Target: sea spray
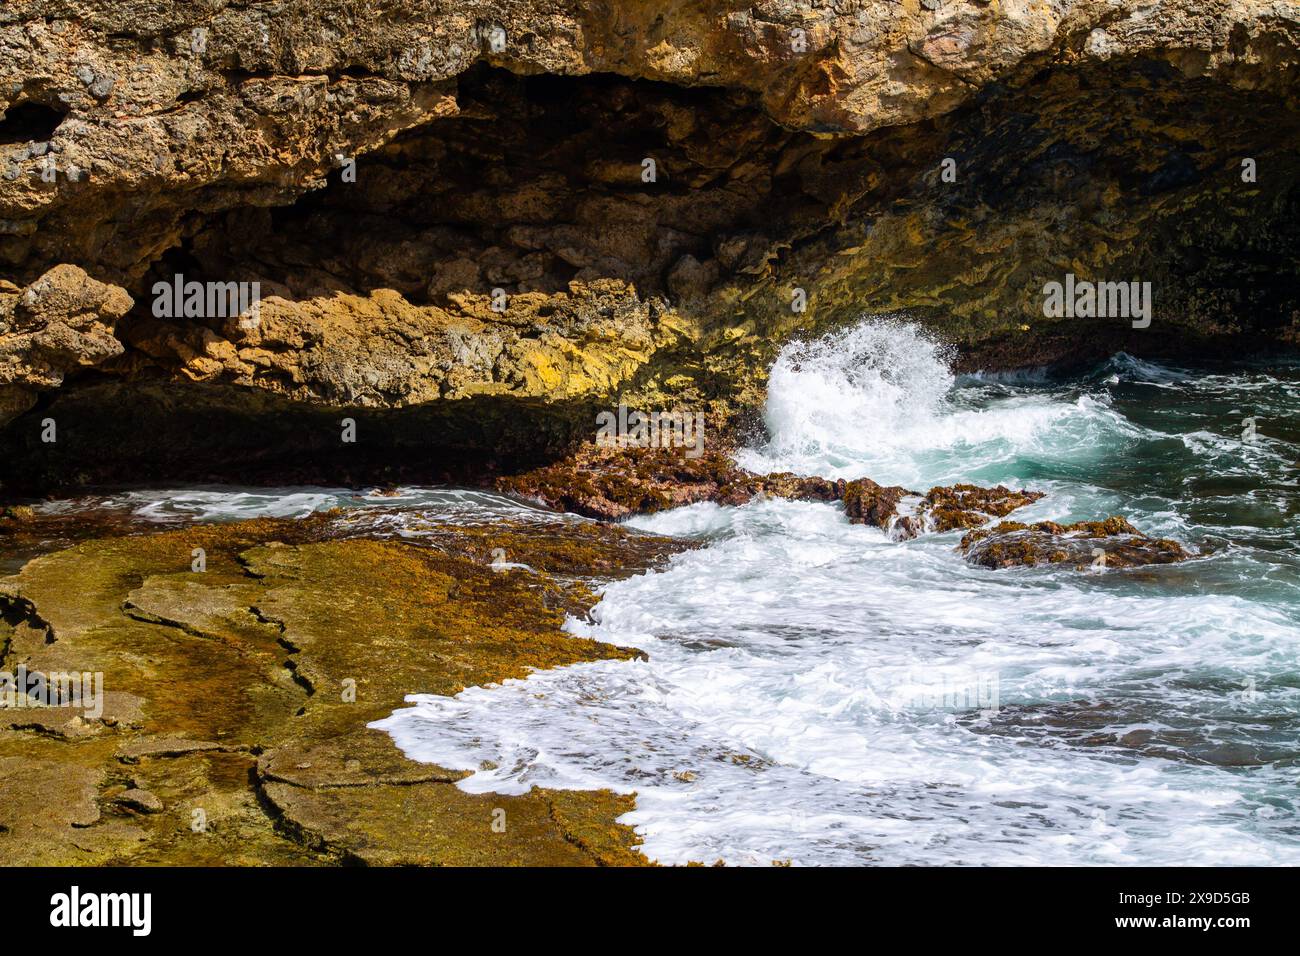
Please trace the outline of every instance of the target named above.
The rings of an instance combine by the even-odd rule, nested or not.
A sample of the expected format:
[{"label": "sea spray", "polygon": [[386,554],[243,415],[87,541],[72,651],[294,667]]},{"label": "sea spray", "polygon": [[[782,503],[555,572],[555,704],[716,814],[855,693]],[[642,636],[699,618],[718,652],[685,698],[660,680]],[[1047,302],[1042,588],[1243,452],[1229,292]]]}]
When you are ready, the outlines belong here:
[{"label": "sea spray", "polygon": [[820,449],[865,447],[903,442],[914,427],[931,421],[943,412],[955,379],[949,369],[950,353],[919,328],[896,319],[876,318],[823,338],[791,344],[782,350],[769,375],[769,398],[765,408],[765,420],[770,437],[767,452],[774,457],[788,455],[795,457]]},{"label": "sea spray", "polygon": [[1080,396],[1071,401],[1049,391],[1018,393],[999,403],[985,402],[981,381],[966,389],[959,388],[950,367],[953,354],[922,329],[895,317],[869,317],[854,327],[810,341],[793,343],[783,349],[770,372],[765,417],[769,440],[736,456],[739,464],[758,473],[781,471],[848,479],[866,477],[888,484],[901,484],[919,489],[964,480],[996,483],[1007,478],[1013,465],[1026,453],[1076,458],[1080,447],[1090,444],[1095,432],[1124,426],[1100,398]]},{"label": "sea spray", "polygon": [[[1293,831],[1300,693],[1292,689],[1300,611],[1300,549],[1291,499],[1256,494],[1255,487],[1282,487],[1299,448],[1270,436],[1269,421],[1300,413],[1300,376],[1196,376],[1119,358],[1101,373],[1062,383],[1044,375],[953,378],[942,350],[919,329],[870,319],[857,328],[784,349],[773,370],[766,413],[772,439],[741,454],[761,469],[861,475],[918,486],[960,480],[1035,485],[1051,493],[1016,517],[1065,520],[1123,512],[1148,532],[1187,540],[1230,535],[1234,546],[1183,566],[1138,576],[1077,574],[1066,569],[995,572],[968,566],[954,550],[954,534],[892,543],[879,529],[850,525],[835,505],[765,499],[736,508],[702,503],[630,521],[637,529],[703,539],[709,547],[676,556],[668,568],[607,585],[590,619],[568,622],[571,633],[646,649],[649,660],[584,663],[448,698],[423,694],[380,724],[410,757],[473,772],[459,787],[517,793],[535,786],[611,789],[637,795],[636,810],[622,819],[640,832],[647,855],[662,862],[963,864],[1300,863],[1300,839]],[[1261,442],[1240,442],[1240,402],[1262,410]],[[1251,480],[1226,498],[1216,479]]]},{"label": "sea spray", "polygon": [[[1067,568],[995,572],[965,564],[949,534],[893,543],[879,529],[849,524],[835,504],[760,499],[738,508],[704,503],[631,520],[632,528],[699,539],[708,546],[678,555],[665,569],[605,585],[590,618],[566,623],[572,634],[647,649],[649,660],[591,662],[443,697],[421,694],[380,724],[411,757],[473,772],[458,787],[519,793],[536,786],[636,792],[636,809],[622,820],[638,829],[647,855],[663,862],[961,864],[1295,864],[1300,714],[1296,633],[1300,631],[1300,515],[1292,468],[1300,453],[1291,423],[1300,415],[1300,370],[1204,375],[1121,358],[1074,380],[1044,375],[952,377],[941,354],[917,329],[884,335],[871,320],[862,328],[788,349],[777,363],[767,410],[774,438],[745,454],[818,473],[833,459],[840,470],[920,487],[959,480],[1034,486],[1050,494],[1015,517],[1068,521],[1121,512],[1149,534],[1220,544],[1207,558],[1137,574],[1076,574]],[[126,493],[111,500],[157,521],[229,519],[343,506],[359,531],[417,537],[430,520],[518,520],[528,513],[520,503],[482,492],[404,488],[395,499],[335,489],[179,489],[168,494]],[[1245,409],[1258,420],[1255,441],[1240,438]]]}]

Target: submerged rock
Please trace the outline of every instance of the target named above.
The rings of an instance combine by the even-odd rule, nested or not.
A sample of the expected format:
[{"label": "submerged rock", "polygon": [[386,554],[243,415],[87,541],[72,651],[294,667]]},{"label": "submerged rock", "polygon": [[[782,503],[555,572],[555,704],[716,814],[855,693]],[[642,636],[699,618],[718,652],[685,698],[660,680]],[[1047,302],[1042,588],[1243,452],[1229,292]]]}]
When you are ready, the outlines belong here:
[{"label": "submerged rock", "polygon": [[994,527],[973,531],[963,537],[959,547],[973,564],[995,569],[1017,566],[1035,566],[1047,564],[1072,564],[1079,568],[1119,568],[1179,562],[1190,556],[1179,543],[1168,539],[1153,539],[1132,526],[1125,518],[1114,516],[1101,521],[1079,522],[1064,525],[1049,521],[1027,524],[1003,521]]}]

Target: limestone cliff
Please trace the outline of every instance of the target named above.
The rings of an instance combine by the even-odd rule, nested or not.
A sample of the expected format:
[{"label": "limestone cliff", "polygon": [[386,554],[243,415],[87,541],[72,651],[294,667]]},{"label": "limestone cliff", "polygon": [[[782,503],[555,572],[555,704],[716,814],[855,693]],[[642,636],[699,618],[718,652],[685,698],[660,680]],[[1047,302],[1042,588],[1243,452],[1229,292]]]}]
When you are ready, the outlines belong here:
[{"label": "limestone cliff", "polygon": [[[787,337],[846,323],[865,311],[906,310],[962,348],[965,364],[1004,367],[1083,358],[1125,348],[1143,355],[1295,346],[1297,76],[1300,4],[1257,0],[931,0],[756,3],[533,0],[303,0],[234,4],[219,0],[9,0],[0,13],[0,400],[5,483],[30,489],[82,478],[204,477],[232,461],[282,476],[288,462],[315,462],[337,475],[340,409],[352,412],[375,460],[400,449],[433,471],[463,461],[487,468],[548,457],[613,402],[692,406],[728,422],[761,402],[764,368]],[[1152,322],[1044,317],[1041,289],[1069,272],[1083,279],[1151,282]],[[197,282],[258,284],[258,314],[157,315],[155,287],[180,275]],[[62,429],[57,445],[40,441],[47,417]]]}]

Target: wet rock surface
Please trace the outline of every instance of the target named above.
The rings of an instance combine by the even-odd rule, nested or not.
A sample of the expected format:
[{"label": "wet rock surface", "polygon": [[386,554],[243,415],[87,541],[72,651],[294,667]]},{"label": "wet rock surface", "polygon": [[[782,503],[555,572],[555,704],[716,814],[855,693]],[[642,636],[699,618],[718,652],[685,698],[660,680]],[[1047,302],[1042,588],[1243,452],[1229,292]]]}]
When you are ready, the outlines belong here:
[{"label": "wet rock surface", "polygon": [[[522,797],[472,796],[453,787],[462,774],[405,759],[386,734],[365,727],[400,706],[406,693],[453,694],[466,686],[525,676],[531,669],[638,653],[569,636],[559,629],[566,613],[582,613],[595,600],[587,582],[621,573],[623,567],[651,566],[679,547],[665,540],[592,524],[557,543],[558,528],[482,527],[419,546],[404,541],[349,537],[337,513],[297,521],[263,520],[93,540],[37,558],[1,584],[3,670],[103,673],[102,713],[33,706],[0,708],[0,761],[14,771],[0,774],[0,848],[7,863],[330,864],[344,861],[381,864],[561,864],[644,863],[631,830],[614,822],[635,799],[607,793],[558,794],[538,789]],[[492,547],[510,554],[510,566],[492,566]],[[191,570],[196,547],[205,551],[206,571]],[[505,832],[492,828],[504,811]]]},{"label": "wet rock surface", "polygon": [[867,478],[846,481],[784,474],[757,475],[736,466],[730,455],[715,449],[692,459],[680,448],[624,448],[589,445],[562,462],[497,482],[497,488],[549,507],[605,520],[617,520],[699,502],[739,505],[763,495],[805,501],[840,502],[850,523],[877,526],[898,542],[927,534],[969,529],[957,546],[972,563],[990,568],[1052,564],[1119,568],[1184,561],[1190,555],[1177,541],[1150,538],[1121,517],[1062,524],[1048,520],[1031,524],[998,520],[1045,497],[1045,492],[963,484],[934,487],[924,494],[898,486],[883,486]]},{"label": "wet rock surface", "polygon": [[652,448],[587,445],[564,460],[524,474],[497,480],[496,488],[560,510],[605,520],[616,520],[706,501],[724,505],[740,505],[761,496],[810,501],[841,502],[850,523],[877,526],[901,541],[926,532],[976,527],[1044,497],[1042,492],[1014,491],[1001,486],[990,489],[967,484],[933,488],[925,495],[899,486],[882,486],[868,478],[845,481],[789,473],[755,474],[737,466],[728,450],[708,449],[693,457],[683,448]]},{"label": "wet rock surface", "polygon": [[1180,543],[1167,539],[1154,539],[1142,533],[1122,517],[1111,517],[1105,520],[1064,524],[1048,521],[1026,524],[1015,522],[1001,522],[994,526],[973,531],[963,537],[959,546],[973,564],[995,569],[1021,566],[1072,565],[1080,569],[1126,568],[1154,564],[1168,564],[1185,560],[1190,556]]},{"label": "wet rock surface", "polygon": [[719,450],[688,459],[682,449],[589,448],[565,462],[501,484],[552,507],[585,512],[606,523],[565,518],[450,523],[377,507],[143,533],[124,518],[97,520],[79,532],[58,531],[58,517],[22,506],[7,508],[0,525],[38,554],[0,584],[0,670],[104,675],[97,707],[0,706],[0,768],[0,844],[12,863],[559,865],[644,864],[634,833],[616,820],[635,807],[635,796],[535,789],[522,796],[471,795],[454,786],[467,773],[409,760],[369,722],[386,717],[411,693],[453,695],[464,688],[525,676],[533,670],[642,653],[570,636],[560,629],[566,616],[587,614],[600,582],[659,567],[669,555],[700,544],[641,534],[607,521],[696,501],[740,504],[762,495],[842,503],[848,520],[880,528],[896,540],[967,529],[958,547],[974,563],[993,569],[1045,565],[1096,569],[1098,548],[1108,569],[1170,563],[1189,557],[1178,543],[1147,537],[1123,518],[1068,524],[1000,520],[1042,497],[1040,492],[962,485],[936,487],[923,494],[862,479],[849,481],[744,472]]},{"label": "wet rock surface", "polygon": [[1000,485],[988,488],[967,484],[934,487],[924,494],[896,486],[883,487],[868,478],[845,483],[842,497],[850,522],[874,525],[885,530],[896,540],[906,540],[928,532],[945,532],[960,528],[978,527],[994,517],[1002,517],[1045,496],[1042,492],[1014,491]]},{"label": "wet rock surface", "polygon": [[603,447],[590,443],[560,462],[521,475],[498,479],[497,490],[516,494],[555,509],[607,520],[615,520],[705,501],[736,506],[763,494],[794,499],[830,501],[838,498],[841,490],[835,482],[819,478],[804,478],[790,474],[755,475],[738,468],[727,452],[711,448],[692,458],[679,448],[633,448]]}]

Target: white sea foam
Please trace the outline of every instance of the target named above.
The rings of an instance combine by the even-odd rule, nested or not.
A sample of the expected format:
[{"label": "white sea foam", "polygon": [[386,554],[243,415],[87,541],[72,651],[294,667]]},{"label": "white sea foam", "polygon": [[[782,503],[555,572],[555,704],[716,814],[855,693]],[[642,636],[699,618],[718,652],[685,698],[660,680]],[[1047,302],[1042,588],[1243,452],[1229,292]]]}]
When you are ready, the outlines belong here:
[{"label": "white sea foam", "polygon": [[358,521],[369,511],[384,512],[374,520],[398,528],[402,523],[401,512],[418,512],[435,516],[441,522],[493,520],[499,518],[555,520],[554,513],[531,504],[489,492],[466,489],[403,487],[384,491],[318,487],[248,488],[216,486],[121,491],[115,494],[39,503],[36,510],[52,513],[72,513],[94,509],[126,511],[142,521],[164,524],[233,521],[264,517],[283,518],[303,518],[320,511],[336,508],[355,513]]},{"label": "white sea foam", "polygon": [[765,419],[770,439],[764,446],[743,451],[736,459],[742,466],[758,472],[786,470],[841,478],[870,477],[881,482],[925,487],[965,479],[1002,480],[1011,465],[1026,457],[1079,460],[1100,444],[1101,437],[1135,432],[1108,406],[1105,394],[1052,395],[1041,391],[1013,392],[992,405],[978,400],[984,396],[978,387],[955,394],[948,353],[917,327],[895,320],[877,319],[825,338],[786,348],[772,368]]},{"label": "white sea foam", "polygon": [[1105,363],[1098,371],[1099,375],[1112,376],[1122,382],[1139,382],[1155,385],[1165,385],[1191,381],[1194,377],[1191,373],[1183,369],[1167,366],[1154,362],[1141,359],[1124,352],[1120,352]]},{"label": "white sea foam", "polygon": [[[636,810],[623,818],[642,834],[645,853],[662,862],[965,864],[1300,864],[1296,809],[1295,731],[1300,699],[1295,683],[1300,627],[1290,561],[1281,550],[1270,565],[1240,547],[1147,575],[1039,570],[993,572],[963,563],[949,534],[893,543],[879,530],[849,523],[836,505],[760,499],[738,508],[699,504],[629,522],[646,531],[706,539],[709,547],[678,555],[666,569],[607,585],[589,620],[569,620],[573,634],[646,649],[650,660],[585,663],[447,697],[415,694],[409,706],[378,722],[410,757],[475,772],[458,785],[472,791],[521,792],[534,785],[636,792]],[[767,415],[772,441],[744,456],[750,466],[870,477],[919,485],[946,479],[1033,476],[1050,495],[1023,514],[1068,519],[1121,511],[1154,532],[1192,536],[1199,528],[1173,493],[1118,491],[1093,470],[1134,467],[1133,449],[1190,457],[1183,443],[1126,419],[1101,393],[968,382],[957,389],[938,348],[912,327],[870,321],[848,333],[785,350],[772,374]],[[1207,458],[1174,458],[1183,470],[1206,466]]]},{"label": "white sea foam", "polygon": [[[959,721],[953,712],[915,702],[996,679],[1001,703],[1068,712],[1075,701],[1114,703],[1124,733],[1134,715],[1154,721],[1191,715],[1206,696],[1178,689],[1177,682],[1204,672],[1203,647],[1217,643],[1219,659],[1242,673],[1266,673],[1270,656],[1294,651],[1294,624],[1234,598],[1171,594],[1152,599],[1110,582],[1079,579],[1036,586],[961,564],[944,541],[890,543],[877,530],[851,525],[830,505],[769,501],[731,510],[700,506],[637,522],[649,530],[707,529],[721,535],[709,549],[680,556],[671,569],[609,585],[591,623],[571,622],[573,633],[646,649],[649,663],[603,662],[541,673],[500,687],[469,689],[454,699],[425,695],[381,723],[411,757],[467,770],[491,759],[498,769],[477,772],[464,787],[517,793],[533,785],[637,792],[638,809],[625,820],[640,827],[648,854],[664,862],[764,863],[784,858],[804,863],[1224,862],[1228,858],[1300,861],[1300,845],[1283,846],[1222,823],[1224,807],[1247,820],[1263,806],[1224,780],[1222,772],[1168,760],[1137,761],[1121,749],[1089,751],[1062,739],[1030,747],[1017,735]],[[1202,827],[1216,839],[1189,845],[1186,833]],[[1149,693],[1117,689],[1132,681],[1154,681]]]}]

